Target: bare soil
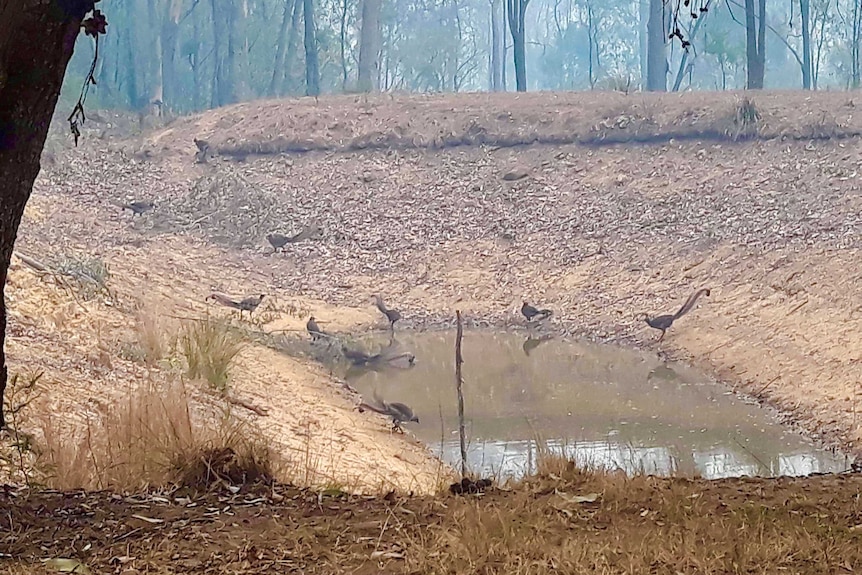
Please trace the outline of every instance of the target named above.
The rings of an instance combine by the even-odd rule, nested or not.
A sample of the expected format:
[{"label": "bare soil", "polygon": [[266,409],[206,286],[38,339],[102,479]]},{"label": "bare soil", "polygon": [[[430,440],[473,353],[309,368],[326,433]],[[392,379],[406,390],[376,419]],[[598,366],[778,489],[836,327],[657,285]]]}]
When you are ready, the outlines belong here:
[{"label": "bare soil", "polygon": [[[651,348],[715,373],[720,381],[779,409],[785,418],[830,444],[855,452],[862,436],[857,422],[858,381],[862,378],[862,297],[859,292],[861,121],[855,94],[615,94],[336,97],[313,100],[252,102],[176,120],[159,130],[135,136],[117,130],[120,122],[103,113],[76,151],[56,140],[50,145],[23,225],[19,251],[48,259],[70,251],[96,255],[110,264],[114,296],[83,303],[18,265],[9,284],[11,370],[44,369],[46,406],[80,419],[83,410],[97,411],[150,368],[122,357],[123,345],[133,336],[136,307],[159,310],[161,316],[227,315],[202,301],[212,289],[238,295],[271,294],[248,330],[300,338],[308,313],[338,333],[366,330],[381,324],[369,298],[376,292],[404,314],[404,328],[431,328],[452,324],[455,308],[475,327],[520,328],[518,309],[523,298],[556,311],[551,324],[561,334]],[[433,493],[447,476],[422,447],[388,433],[383,418],[354,412],[356,400],[319,365],[257,344],[242,355],[232,392],[269,410],[267,415],[247,414],[274,442],[316,461],[313,485],[338,484],[359,492],[393,488]],[[812,497],[792,515],[812,523],[803,536],[821,546],[821,559],[787,552],[786,563],[762,563],[763,556],[744,554],[746,542],[735,536],[676,569],[683,572],[771,572],[790,565],[799,572],[832,572],[857,566],[851,554],[848,567],[824,546],[827,535],[853,536],[856,479],[840,477],[710,484],[662,480],[649,486],[697,485],[700,491],[740,495],[745,512],[764,519],[784,508],[762,494],[792,487],[794,496]],[[709,539],[686,539],[677,516],[646,529],[638,518],[651,496],[603,509],[612,515],[596,524],[537,534],[545,541],[599,532],[617,550],[588,565],[546,554],[530,558],[538,571],[563,564],[587,571],[626,572],[624,565],[671,573],[685,550]],[[455,548],[463,551],[470,534],[448,538],[453,514],[486,511],[507,506],[506,494],[442,509],[449,502],[424,500],[399,520],[425,545],[434,542],[438,567],[397,557],[372,566],[401,572],[448,570]],[[186,572],[203,572],[226,564],[263,566],[243,550],[249,524],[220,522],[213,549],[229,545],[234,556],[214,552]],[[356,550],[323,553],[314,534],[283,544],[295,555],[263,555],[304,571],[331,570]],[[639,313],[673,313],[696,288],[713,290],[692,313],[676,323],[660,346]],[[275,255],[263,236],[274,231],[295,234],[311,223],[323,229],[322,239],[289,245]],[[530,570],[487,554],[453,571]],[[121,211],[112,201],[154,198],[158,208],[140,217]],[[309,512],[293,509],[250,510],[265,526]],[[207,139],[216,153],[206,164],[195,164],[193,137]],[[390,525],[369,527],[375,545],[359,552],[364,570]],[[180,540],[154,529],[144,555]],[[509,532],[476,518],[495,545],[505,547]],[[388,509],[386,501],[363,502],[341,508],[379,514]],[[632,544],[634,533],[676,542],[660,548]],[[339,539],[334,546],[372,545],[362,534]],[[769,522],[758,523],[758,537],[773,537]],[[27,563],[37,546],[12,551]],[[434,536],[419,536],[418,525],[431,525]],[[631,563],[645,553],[654,563]]]}]

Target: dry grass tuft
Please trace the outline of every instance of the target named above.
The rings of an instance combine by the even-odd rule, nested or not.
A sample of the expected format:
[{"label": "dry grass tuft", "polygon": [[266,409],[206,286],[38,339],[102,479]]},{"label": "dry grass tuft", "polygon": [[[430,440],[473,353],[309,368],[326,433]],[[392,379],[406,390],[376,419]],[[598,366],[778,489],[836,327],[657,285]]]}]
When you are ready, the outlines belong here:
[{"label": "dry grass tuft", "polygon": [[56,273],[70,278],[75,281],[81,294],[85,299],[89,299],[100,293],[109,294],[107,285],[110,275],[107,264],[102,259],[75,255],[65,255],[55,264],[54,269]]},{"label": "dry grass tuft", "polygon": [[119,354],[125,359],[142,363],[150,367],[157,367],[162,360],[173,356],[177,345],[176,327],[168,325],[163,315],[154,310],[151,306],[141,305],[137,310],[135,316],[134,340],[126,343]]},{"label": "dry grass tuft", "polygon": [[731,122],[731,126],[726,132],[734,141],[753,138],[758,135],[762,118],[762,115],[754,101],[749,98],[743,98],[734,106]]},{"label": "dry grass tuft", "polygon": [[200,490],[204,490],[216,484],[225,482],[231,485],[239,485],[251,483],[272,483],[274,479],[272,460],[272,451],[262,443],[236,440],[228,441],[234,446],[208,447],[189,453],[182,453],[174,462],[174,468],[177,473],[177,480],[180,485]]},{"label": "dry grass tuft", "polygon": [[149,312],[144,308],[140,308],[136,316],[136,330],[138,338],[138,344],[142,352],[145,363],[149,366],[154,366],[171,352],[172,344],[172,338],[169,333],[160,314]]},{"label": "dry grass tuft", "polygon": [[187,376],[192,379],[205,379],[213,389],[223,392],[227,390],[231,367],[238,354],[243,350],[243,344],[239,335],[232,330],[227,322],[207,319],[200,321],[187,322],[183,325],[178,341],[180,350],[186,361],[187,367]]},{"label": "dry grass tuft", "polygon": [[[238,484],[266,480],[273,478],[272,455],[252,429],[229,414],[213,419],[193,415],[188,394],[183,384],[175,379],[161,382],[152,382],[129,394],[125,400],[102,417],[88,420],[84,434],[73,434],[59,427],[56,420],[46,416],[41,422],[43,443],[37,465],[48,486],[59,489],[71,488],[137,490],[173,485],[200,488],[220,479]],[[198,471],[198,464],[207,468],[203,473]],[[223,458],[219,461],[213,455],[221,453]]]}]

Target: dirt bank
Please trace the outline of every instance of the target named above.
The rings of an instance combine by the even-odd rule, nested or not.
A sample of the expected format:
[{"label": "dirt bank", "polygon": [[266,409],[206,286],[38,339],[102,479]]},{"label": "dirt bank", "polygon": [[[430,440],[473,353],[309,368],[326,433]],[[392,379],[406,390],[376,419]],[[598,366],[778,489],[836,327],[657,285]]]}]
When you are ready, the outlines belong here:
[{"label": "dirt bank", "polygon": [[[524,298],[554,309],[553,328],[571,335],[648,347],[692,361],[736,388],[777,407],[810,432],[854,450],[860,439],[857,421],[862,295],[856,293],[862,144],[856,133],[862,124],[851,94],[763,93],[746,103],[739,95],[690,94],[665,96],[578,94],[482,95],[356,99],[351,98],[249,103],[180,120],[144,137],[119,137],[99,124],[77,151],[51,147],[51,160],[37,182],[32,212],[22,231],[22,251],[83,250],[106,259],[131,299],[141,287],[176,306],[177,313],[204,313],[201,299],[213,288],[232,293],[272,293],[276,301],[268,327],[301,329],[308,310],[334,328],[367,329],[376,319],[368,297],[378,291],[405,314],[405,328],[450,324],[457,308],[476,326],[520,324],[517,309]],[[341,412],[348,428],[360,420],[319,371],[284,360],[275,371],[248,357],[235,391],[255,400],[272,399],[274,437],[295,436],[305,417],[326,405],[325,422]],[[704,286],[714,291],[694,312],[676,324],[660,347],[638,313],[673,313],[692,290]],[[273,254],[263,237],[270,232],[296,233],[311,223],[323,229],[322,239],[288,246],[286,253]],[[136,219],[110,202],[125,198],[155,198],[157,209]],[[206,138],[221,153],[204,164],[195,164],[193,137]],[[13,361],[38,360],[15,329],[13,321]],[[606,145],[588,135],[606,132],[630,143]],[[318,143],[301,154],[277,138]],[[299,415],[291,396],[309,390]],[[358,449],[374,440],[362,434],[353,443]],[[292,386],[278,392],[274,381],[290,379]],[[357,145],[375,138],[384,145]]]},{"label": "dirt bank", "polygon": [[[37,402],[21,413],[21,430],[40,437],[44,428],[85,437],[97,421],[129,401],[129,393],[152,382],[184,377],[181,354],[171,349],[182,324],[209,317],[228,318],[249,337],[230,372],[228,404],[203,381],[186,382],[192,409],[203,417],[224,417],[225,410],[260,431],[279,454],[282,479],[317,487],[337,486],[357,493],[389,491],[432,493],[448,479],[451,472],[414,439],[393,435],[384,417],[356,412],[359,396],[313,360],[296,358],[277,352],[260,340],[265,332],[298,344],[304,333],[304,313],[329,314],[333,307],[315,299],[274,294],[258,309],[253,322],[236,320],[231,310],[205,303],[210,285],[200,278],[224,278],[218,288],[229,293],[269,292],[267,282],[255,274],[225,267],[223,250],[179,237],[141,246],[103,245],[97,247],[72,235],[62,243],[49,243],[26,232],[19,251],[49,262],[66,257],[96,257],[109,265],[108,292],[85,298],[73,282],[47,274],[39,274],[19,260],[14,261],[7,290],[10,312],[8,350],[12,372],[27,378],[41,372]],[[361,327],[370,314],[359,311],[352,315],[341,313],[338,320],[327,322],[327,329],[337,332]],[[66,203],[61,215],[72,225],[86,224],[87,216]],[[146,348],[155,337],[163,341],[164,357],[149,363]],[[52,207],[35,197],[31,210],[48,212]],[[15,460],[3,461],[0,472],[9,472],[17,472]],[[69,443],[86,457],[87,441]],[[26,226],[32,231],[37,222],[28,217]]]}]

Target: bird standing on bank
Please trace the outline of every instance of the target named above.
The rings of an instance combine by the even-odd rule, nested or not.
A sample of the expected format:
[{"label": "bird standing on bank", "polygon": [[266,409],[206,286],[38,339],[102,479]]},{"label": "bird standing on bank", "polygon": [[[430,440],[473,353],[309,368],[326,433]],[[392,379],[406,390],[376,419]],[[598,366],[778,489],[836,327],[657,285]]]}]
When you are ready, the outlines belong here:
[{"label": "bird standing on bank", "polygon": [[206,163],[207,157],[210,148],[210,144],[206,141],[195,138],[193,140],[198,150],[195,154],[195,159],[196,163]]},{"label": "bird standing on bank", "polygon": [[314,316],[310,316],[306,326],[307,331],[311,336],[313,341],[315,341],[322,337],[326,337],[324,333],[320,328],[317,323]]},{"label": "bird standing on bank", "polygon": [[385,315],[390,324],[390,329],[394,332],[394,326],[396,322],[402,319],[400,312],[396,310],[387,308],[381,297],[378,295],[374,295],[373,298],[377,308],[381,313]]},{"label": "bird standing on bank", "polygon": [[239,310],[241,319],[243,311],[248,311],[250,315],[260,304],[265,295],[264,293],[257,296],[250,296],[238,301],[224,294],[216,292],[214,292],[205,298],[207,300],[211,299],[227,307]]},{"label": "bird standing on bank", "polygon": [[265,296],[265,294],[261,294],[257,296],[250,296],[245,298],[239,302],[239,308],[241,317],[244,310],[245,311],[249,312],[249,315],[256,310],[261,303]]},{"label": "bird standing on bank", "polygon": [[125,203],[121,202],[112,202],[124,210],[129,210],[133,213],[133,217],[136,216],[141,215],[155,208],[155,202],[148,200],[137,200],[135,201]]},{"label": "bird standing on bank", "polygon": [[274,249],[274,253],[280,250],[284,251],[284,246],[290,242],[290,238],[281,234],[273,233],[274,234],[269,234],[265,237],[269,243]]},{"label": "bird standing on bank", "polygon": [[694,306],[701,295],[710,296],[710,289],[703,288],[692,294],[679,310],[674,314],[667,314],[658,316],[651,318],[646,314],[644,314],[644,321],[651,327],[661,331],[661,335],[658,341],[661,342],[666,333],[666,330],[670,328],[675,321],[690,311]]},{"label": "bird standing on bank", "polygon": [[530,323],[535,319],[542,320],[551,316],[553,312],[548,309],[538,309],[530,304],[526,301],[523,301],[521,312]]},{"label": "bird standing on bank", "polygon": [[414,422],[419,423],[419,419],[410,407],[402,403],[398,402],[387,403],[380,398],[375,390],[373,395],[376,405],[363,402],[359,404],[359,409],[360,413],[367,409],[392,418],[393,430],[403,432],[401,424],[407,422]]}]

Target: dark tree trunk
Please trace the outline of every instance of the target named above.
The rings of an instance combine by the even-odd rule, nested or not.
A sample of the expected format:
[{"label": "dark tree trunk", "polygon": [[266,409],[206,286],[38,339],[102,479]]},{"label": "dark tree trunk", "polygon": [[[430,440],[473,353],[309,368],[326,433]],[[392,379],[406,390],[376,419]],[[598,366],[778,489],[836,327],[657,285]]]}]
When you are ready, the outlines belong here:
[{"label": "dark tree trunk", "polygon": [[84,15],[94,7],[94,0],[0,0],[0,109],[0,172],[4,177],[0,178],[0,428],[5,426],[3,400],[8,378],[5,351],[6,314],[5,287],[11,257],[20,221],[40,168],[40,158],[66,70]]},{"label": "dark tree trunk", "polygon": [[666,46],[665,41],[666,37],[663,18],[664,11],[663,0],[649,0],[649,18],[647,24],[647,79],[646,90],[651,91],[665,92],[667,88],[667,79],[668,65],[666,55]]},{"label": "dark tree trunk", "polygon": [[502,35],[502,61],[501,65],[502,87],[502,91],[507,91],[507,52],[506,31],[508,28],[509,17],[508,6],[508,0],[502,0],[503,10]]},{"label": "dark tree trunk", "polygon": [[506,0],[508,5],[508,14],[510,31],[513,41],[513,56],[516,78],[516,91],[523,92],[527,90],[525,47],[525,13],[530,0]]},{"label": "dark tree trunk", "polygon": [[298,56],[299,52],[299,41],[301,37],[300,24],[302,20],[303,8],[303,2],[300,0],[295,0],[290,30],[288,36],[288,44],[287,53],[285,57],[285,67],[284,74],[287,81],[289,91],[293,91],[301,85],[300,81],[294,84],[294,75],[295,65],[299,60]]},{"label": "dark tree trunk", "polygon": [[746,51],[747,75],[747,89],[763,89],[765,73],[765,39],[766,23],[765,0],[758,0],[759,18],[756,13],[755,0],[745,0]]},{"label": "dark tree trunk", "polygon": [[123,82],[125,89],[126,98],[130,107],[134,109],[139,107],[141,98],[139,94],[137,76],[135,62],[136,47],[133,26],[129,26],[126,32],[126,47],[124,61],[122,68],[122,72],[125,76]]},{"label": "dark tree trunk", "polygon": [[808,90],[812,89],[812,57],[810,18],[810,0],[800,0],[801,23],[802,29],[802,50],[803,54],[802,73],[803,89]]},{"label": "dark tree trunk", "polygon": [[163,53],[160,21],[155,1],[149,1],[147,5],[147,12],[148,22],[143,28],[144,33],[148,35],[147,52],[142,59],[146,62],[147,73],[146,77],[148,89],[148,105],[158,102],[163,102],[163,76],[162,57]]},{"label": "dark tree trunk", "polygon": [[646,89],[648,85],[648,25],[650,13],[650,0],[638,0],[639,18],[638,32],[639,48],[639,63],[642,89]]},{"label": "dark tree trunk", "polygon": [[318,59],[318,53],[314,15],[314,5],[313,0],[303,0],[304,38],[304,44],[306,60],[306,95],[312,96],[316,96],[320,94],[320,79]]},{"label": "dark tree trunk", "polygon": [[852,15],[850,48],[851,56],[851,81],[850,83],[852,88],[859,88],[862,83],[862,2],[855,2]]},{"label": "dark tree trunk", "polygon": [[364,0],[362,4],[362,18],[360,36],[358,75],[357,89],[361,92],[372,92],[378,90],[380,41],[380,24],[381,0]]},{"label": "dark tree trunk", "polygon": [[163,87],[163,101],[165,105],[176,108],[178,106],[179,94],[176,81],[176,56],[178,41],[178,27],[181,5],[181,0],[171,0],[166,4],[162,22],[161,39],[161,72]]},{"label": "dark tree trunk", "polygon": [[249,44],[246,29],[246,11],[249,5],[239,0],[231,0],[229,6],[231,13],[228,40],[228,66],[230,78],[230,98],[232,103],[240,101],[248,92],[247,88],[248,84],[249,70],[248,48]]},{"label": "dark tree trunk", "polygon": [[218,107],[237,102],[237,54],[240,50],[241,39],[237,37],[238,18],[240,18],[240,8],[237,1],[229,0],[212,0],[213,20],[214,56],[214,65],[212,107]]},{"label": "dark tree trunk", "polygon": [[286,0],[283,13],[281,26],[278,35],[274,65],[268,92],[270,96],[276,96],[281,94],[283,82],[286,75],[285,64],[288,42],[287,33],[290,27],[295,4],[297,0]]},{"label": "dark tree trunk", "polygon": [[340,21],[340,53],[342,72],[342,92],[347,92],[348,76],[348,69],[346,53],[347,51],[347,20],[349,8],[349,0],[343,0]]},{"label": "dark tree trunk", "polygon": [[500,0],[490,0],[491,18],[491,43],[490,66],[490,90],[496,92],[504,90],[502,69],[504,57],[504,50],[505,38],[501,10],[503,2]]},{"label": "dark tree trunk", "polygon": [[199,13],[193,16],[193,27],[192,31],[193,35],[194,48],[192,52],[189,56],[189,63],[192,68],[192,76],[193,84],[191,97],[192,101],[192,109],[197,110],[205,106],[201,94],[201,88],[203,80],[201,56],[202,52],[201,31],[203,17]]}]

